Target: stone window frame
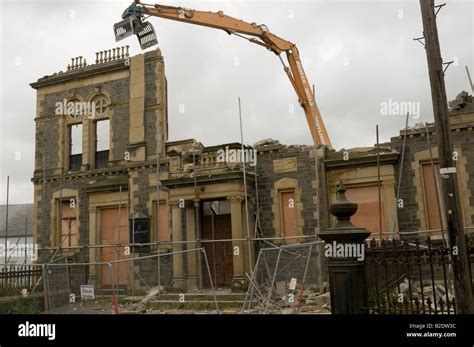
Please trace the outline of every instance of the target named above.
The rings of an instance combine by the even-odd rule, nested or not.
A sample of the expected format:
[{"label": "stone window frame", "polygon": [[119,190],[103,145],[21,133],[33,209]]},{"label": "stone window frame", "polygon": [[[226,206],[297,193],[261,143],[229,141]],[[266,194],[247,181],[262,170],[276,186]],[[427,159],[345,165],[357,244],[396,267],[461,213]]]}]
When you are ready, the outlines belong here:
[{"label": "stone window frame", "polygon": [[98,121],[109,120],[109,153],[108,162],[112,161],[113,141],[112,119],[113,113],[113,109],[111,108],[112,102],[110,93],[102,88],[98,91],[95,91],[89,94],[86,99],[88,102],[92,102],[98,98],[103,97],[107,100],[108,104],[106,111],[102,114],[96,114],[95,118],[89,119],[84,119],[84,133],[87,137],[85,144],[87,152],[85,156],[84,154],[86,151],[83,150],[83,164],[94,170],[95,170],[95,156],[96,134],[96,125]]},{"label": "stone window frame", "polygon": [[[297,232],[298,236],[303,235],[304,220],[302,216],[303,205],[301,197],[302,197],[302,192],[297,179],[286,177],[274,182],[274,187],[271,192],[271,195],[273,199],[272,210],[274,218],[273,219],[273,227],[275,231],[275,237],[284,237],[283,225],[283,207],[281,204],[281,193],[290,191],[294,192],[297,223]],[[286,240],[275,240],[275,244],[284,244]]]},{"label": "stone window frame", "polygon": [[[64,115],[60,115],[60,141],[62,149],[63,150],[59,149],[63,155],[60,158],[60,167],[63,167],[65,172],[69,172],[70,148],[71,134],[69,129],[73,125],[82,124],[82,131],[83,135],[82,144],[82,160],[84,160],[84,152],[85,148],[84,139],[84,130],[85,132],[84,120],[79,120],[75,117],[71,116],[67,116],[63,114]],[[64,99],[68,102],[72,101],[85,102],[84,98],[78,94],[72,94]]]},{"label": "stone window frame", "polygon": [[[50,216],[51,224],[50,242],[53,247],[58,247],[62,240],[61,235],[61,231],[59,227],[60,223],[59,219],[59,211],[61,200],[63,201],[73,199],[75,199],[76,206],[77,212],[76,216],[77,238],[77,245],[80,245],[81,240],[80,229],[81,222],[80,219],[80,212],[79,207],[80,205],[79,192],[80,191],[66,188],[62,188],[62,195],[60,190],[55,191],[50,201],[52,207]],[[73,250],[65,250],[64,252],[70,254],[77,253],[79,249]]]},{"label": "stone window frame", "polygon": [[[396,199],[396,185],[395,170],[393,164],[386,164],[384,163],[380,165],[381,173],[381,190],[384,207],[383,211],[384,215],[384,219],[383,229],[384,233],[391,233],[394,231],[396,235],[399,231],[397,222],[398,218],[397,214]],[[372,166],[358,167],[354,169],[346,170],[339,170],[332,172],[328,179],[328,189],[329,205],[336,200],[336,195],[337,185],[341,180],[347,188],[375,185],[377,187],[377,166],[373,165]],[[331,227],[335,226],[335,217],[331,217],[329,221]],[[390,234],[384,234],[384,236]]]},{"label": "stone window frame", "polygon": [[78,125],[82,125],[82,148],[81,155],[83,159],[84,153],[84,123],[82,122],[67,122],[65,129],[66,131],[66,135],[65,137],[66,141],[64,149],[64,167],[66,172],[70,172],[70,162],[71,152],[72,130],[72,126]]},{"label": "stone window frame", "polygon": [[[414,160],[411,165],[414,172],[413,183],[416,189],[415,201],[418,204],[417,217],[420,222],[420,231],[428,230],[428,225],[424,187],[422,175],[422,165],[430,161],[429,149],[427,149],[414,153]],[[459,156],[456,162],[456,166],[458,174],[458,190],[464,194],[460,194],[462,217],[464,227],[472,226],[471,218],[474,214],[474,206],[470,205],[471,192],[467,184],[469,179],[469,175],[466,169],[467,159],[462,153],[462,149],[455,145],[454,147],[454,151],[458,152]],[[432,147],[432,157],[434,162],[439,162],[438,149],[437,147]]]}]

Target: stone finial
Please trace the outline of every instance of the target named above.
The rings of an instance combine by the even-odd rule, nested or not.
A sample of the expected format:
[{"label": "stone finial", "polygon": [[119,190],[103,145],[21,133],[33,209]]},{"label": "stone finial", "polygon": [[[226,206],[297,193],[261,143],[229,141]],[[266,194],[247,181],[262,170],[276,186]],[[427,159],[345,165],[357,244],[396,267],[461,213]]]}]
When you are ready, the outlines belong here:
[{"label": "stone finial", "polygon": [[95,63],[98,64],[99,62],[99,52],[94,53],[96,54],[96,58]]},{"label": "stone finial", "polygon": [[352,216],[356,213],[358,206],[356,203],[352,203],[348,201],[345,195],[346,188],[342,181],[340,181],[337,186],[337,190],[336,201],[330,207],[330,213],[336,217],[336,228],[349,227],[354,227],[350,221],[351,216]]}]

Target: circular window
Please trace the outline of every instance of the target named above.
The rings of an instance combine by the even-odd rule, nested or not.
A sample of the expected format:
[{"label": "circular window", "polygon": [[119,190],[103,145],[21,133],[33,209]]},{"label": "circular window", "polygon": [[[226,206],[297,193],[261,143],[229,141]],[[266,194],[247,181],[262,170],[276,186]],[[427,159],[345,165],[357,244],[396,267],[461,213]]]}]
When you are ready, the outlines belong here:
[{"label": "circular window", "polygon": [[105,115],[106,112],[109,105],[108,99],[104,96],[103,95],[99,95],[93,99],[93,101],[95,104],[95,108],[96,114],[97,116],[101,116]]}]

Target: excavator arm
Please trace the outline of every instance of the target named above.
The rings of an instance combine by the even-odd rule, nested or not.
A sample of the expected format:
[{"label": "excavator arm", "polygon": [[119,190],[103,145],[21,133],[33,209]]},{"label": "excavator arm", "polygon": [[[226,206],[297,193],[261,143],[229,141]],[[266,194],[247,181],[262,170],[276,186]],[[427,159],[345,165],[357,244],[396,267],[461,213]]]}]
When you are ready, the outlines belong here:
[{"label": "excavator arm", "polygon": [[[264,47],[273,52],[279,57],[285,71],[298,97],[299,103],[304,110],[313,140],[330,148],[332,146],[320,113],[315,101],[312,89],[303,68],[296,45],[271,33],[266,26],[248,22],[225,15],[222,11],[216,12],[208,12],[172,6],[156,4],[152,5],[141,3],[137,0],[122,14],[123,21],[113,25],[117,41],[135,33],[138,37],[143,49],[157,43],[153,28],[149,23],[144,21],[146,15],[224,30],[229,34],[233,34]],[[289,65],[285,64],[281,56],[284,51]]]}]

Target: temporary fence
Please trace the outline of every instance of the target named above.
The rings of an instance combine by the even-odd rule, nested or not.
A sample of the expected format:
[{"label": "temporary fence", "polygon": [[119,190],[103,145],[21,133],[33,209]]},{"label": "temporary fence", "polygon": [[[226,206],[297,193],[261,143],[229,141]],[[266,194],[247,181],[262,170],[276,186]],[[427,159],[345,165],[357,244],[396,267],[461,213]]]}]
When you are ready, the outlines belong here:
[{"label": "temporary fence", "polygon": [[254,269],[253,274],[248,276],[249,286],[242,309],[243,313],[244,312],[254,309],[259,312],[267,313],[273,310],[280,310],[284,307],[291,307],[295,308],[295,313],[299,311],[305,290],[311,290],[319,293],[322,289],[322,280],[324,276],[322,269],[323,256],[321,249],[323,242],[319,241],[304,243],[279,246],[260,249]]},{"label": "temporary fence", "polygon": [[[198,291],[198,287],[180,291],[180,286],[173,278],[171,262],[172,257],[181,257],[185,255],[195,258],[203,267],[203,273],[207,273],[209,280],[210,290],[215,306],[215,312],[220,313],[205,248],[197,248],[188,250],[169,252],[131,258],[97,262],[75,263],[67,262],[43,264],[43,277],[45,304],[45,310],[49,313],[115,313],[136,311],[164,292],[171,290],[178,291],[182,295]],[[161,264],[161,277],[157,276],[158,270],[158,264]]]}]

